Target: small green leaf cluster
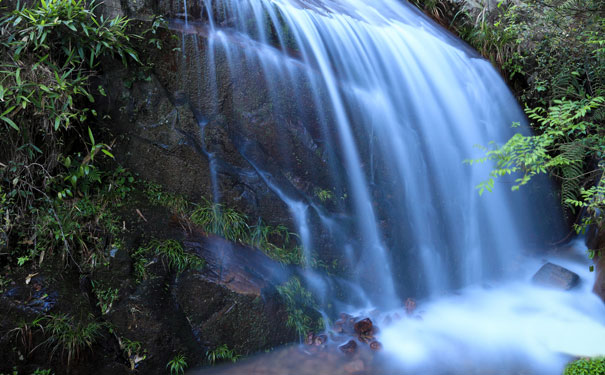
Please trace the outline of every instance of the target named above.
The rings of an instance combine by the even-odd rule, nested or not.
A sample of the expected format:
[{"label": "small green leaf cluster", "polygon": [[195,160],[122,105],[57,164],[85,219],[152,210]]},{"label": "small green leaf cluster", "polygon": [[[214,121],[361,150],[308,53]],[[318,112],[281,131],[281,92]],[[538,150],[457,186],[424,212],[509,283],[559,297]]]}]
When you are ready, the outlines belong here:
[{"label": "small green leaf cluster", "polygon": [[129,363],[131,371],[134,371],[138,363],[146,359],[147,355],[140,342],[118,337],[118,340],[120,347]]},{"label": "small green leaf cluster", "polygon": [[175,272],[179,274],[190,268],[193,269],[200,269],[204,267],[205,261],[196,255],[186,252],[180,242],[173,240],[166,240],[162,241],[154,239],[149,242],[146,246],[138,248],[132,255],[135,279],[138,283],[147,278],[147,267],[153,263],[149,258],[155,256],[159,257],[167,269]]},{"label": "small green leaf cluster", "polygon": [[101,309],[101,313],[104,315],[110,312],[114,302],[118,299],[119,290],[117,288],[105,287],[99,282],[92,281],[92,288],[93,292],[98,299],[97,306]]},{"label": "small green leaf cluster", "polygon": [[605,357],[598,357],[596,358],[585,358],[574,361],[567,365],[564,372],[564,375],[605,375]]},{"label": "small green leaf cluster", "polygon": [[185,355],[181,353],[179,353],[174,357],[167,363],[166,367],[170,372],[171,375],[183,375],[186,368],[187,368],[187,364]]}]

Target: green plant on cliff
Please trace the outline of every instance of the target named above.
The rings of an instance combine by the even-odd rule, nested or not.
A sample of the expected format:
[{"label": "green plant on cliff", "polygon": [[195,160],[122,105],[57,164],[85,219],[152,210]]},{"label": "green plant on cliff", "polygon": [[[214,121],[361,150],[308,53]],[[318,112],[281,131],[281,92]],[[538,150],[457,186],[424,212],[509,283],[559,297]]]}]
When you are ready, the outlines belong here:
[{"label": "green plant on cliff", "polygon": [[245,243],[248,233],[247,216],[231,208],[225,206],[219,203],[213,203],[205,200],[203,204],[196,206],[190,216],[191,221],[195,224],[203,228],[206,232],[220,236],[235,242]]},{"label": "green plant on cliff", "polygon": [[187,364],[185,355],[181,353],[179,353],[174,357],[167,363],[166,367],[170,372],[171,375],[182,375],[187,367]]},{"label": "green plant on cliff", "polygon": [[117,337],[121,349],[122,349],[124,356],[129,362],[131,371],[134,371],[138,363],[146,359],[147,357],[146,350],[144,350],[141,343],[137,341],[133,341],[126,338]]},{"label": "green plant on cliff", "polygon": [[227,348],[229,347],[225,344],[219,346],[212,350],[208,350],[206,353],[206,358],[211,365],[214,365],[218,361],[228,361],[235,362],[242,356],[238,354],[235,354],[234,350]]},{"label": "green plant on cliff", "polygon": [[137,55],[131,45],[131,37],[127,32],[128,21],[124,18],[104,19],[94,14],[95,2],[64,0],[41,0],[27,4],[18,4],[14,9],[6,10],[0,18],[0,185],[10,204],[10,209],[5,211],[2,239],[9,242],[10,256],[17,259],[19,266],[35,259],[42,260],[52,254],[60,254],[65,261],[78,267],[96,265],[103,256],[96,248],[106,239],[106,233],[115,234],[115,226],[112,220],[107,220],[106,202],[91,196],[100,192],[107,193],[108,175],[98,169],[99,154],[112,157],[109,145],[96,141],[93,132],[96,114],[92,106],[95,94],[102,95],[103,89],[90,84],[102,57],[117,56],[126,64],[129,60],[138,61]]},{"label": "green plant on cliff", "polygon": [[564,371],[564,375],[605,375],[605,357],[598,357],[596,358],[585,358],[574,361],[567,365]]},{"label": "green plant on cliff", "polygon": [[151,182],[144,182],[146,196],[152,204],[162,206],[168,208],[173,214],[185,217],[188,212],[190,204],[184,196],[167,192],[159,185]]},{"label": "green plant on cliff", "polygon": [[117,288],[105,287],[102,286],[101,283],[92,281],[92,288],[94,293],[98,300],[97,305],[101,310],[101,314],[107,314],[110,312],[114,302],[118,299],[119,290]]},{"label": "green plant on cliff", "polygon": [[92,350],[92,345],[102,336],[103,323],[99,323],[95,321],[78,321],[69,315],[63,314],[58,315],[50,315],[46,317],[43,324],[44,332],[49,336],[43,344],[49,346],[51,350],[51,359],[57,353],[67,357],[67,367],[71,367],[72,361],[77,361],[82,352],[87,348]]},{"label": "green plant on cliff", "polygon": [[136,282],[139,283],[147,277],[147,267],[154,262],[149,261],[149,257],[156,256],[161,260],[168,269],[174,271],[178,274],[183,273],[187,268],[198,269],[203,268],[205,264],[204,260],[196,255],[186,252],[180,242],[171,239],[161,241],[153,238],[146,246],[139,247],[132,255],[134,272]]},{"label": "green plant on cliff", "polygon": [[317,304],[311,292],[305,289],[297,277],[292,277],[289,281],[277,287],[279,293],[284,301],[288,315],[286,325],[296,331],[301,338],[309,332],[316,332],[323,329],[323,320],[319,317],[316,321],[310,316],[317,312]]}]

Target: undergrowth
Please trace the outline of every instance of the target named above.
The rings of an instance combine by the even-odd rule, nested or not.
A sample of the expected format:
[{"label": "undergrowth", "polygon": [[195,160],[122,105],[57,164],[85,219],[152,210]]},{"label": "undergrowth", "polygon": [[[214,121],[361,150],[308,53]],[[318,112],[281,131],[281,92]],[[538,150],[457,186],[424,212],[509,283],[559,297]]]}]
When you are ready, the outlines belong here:
[{"label": "undergrowth", "polygon": [[273,259],[286,264],[302,264],[302,251],[296,240],[298,236],[283,225],[272,226],[266,224],[259,218],[252,225],[246,215],[232,208],[227,207],[223,204],[211,202],[205,199],[199,204],[191,203],[181,195],[166,192],[158,185],[151,183],[146,183],[145,192],[151,203],[166,207],[174,214],[180,217],[183,221],[191,223],[203,229],[206,233],[219,236],[231,241],[257,248]]}]

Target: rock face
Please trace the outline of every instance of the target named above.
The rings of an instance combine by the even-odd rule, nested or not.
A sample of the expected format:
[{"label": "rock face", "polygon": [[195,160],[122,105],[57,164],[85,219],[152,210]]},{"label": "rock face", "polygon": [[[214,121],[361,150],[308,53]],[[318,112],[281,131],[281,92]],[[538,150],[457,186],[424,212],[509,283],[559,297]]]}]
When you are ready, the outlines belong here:
[{"label": "rock face", "polygon": [[593,292],[596,294],[605,302],[605,229],[599,229],[596,225],[589,228],[586,239],[586,243],[588,248],[595,251],[595,256],[593,259],[595,267],[596,276],[595,279],[595,283],[593,287]]},{"label": "rock face", "polygon": [[185,241],[186,247],[202,256],[208,263],[201,271],[189,271],[177,280],[175,293],[177,302],[185,314],[201,344],[211,347],[224,344],[243,355],[271,348],[291,342],[297,337],[293,330],[285,328],[288,315],[281,301],[274,285],[288,280],[288,273],[278,264],[256,250],[237,245],[220,238],[193,237]]},{"label": "rock face", "polygon": [[543,286],[566,290],[570,290],[579,284],[580,279],[578,275],[573,272],[562,267],[549,262],[542,266],[538,272],[533,276],[532,281],[537,284]]},{"label": "rock face", "polygon": [[594,258],[596,264],[595,269],[596,274],[595,283],[592,291],[596,294],[605,302],[605,256],[602,255]]}]

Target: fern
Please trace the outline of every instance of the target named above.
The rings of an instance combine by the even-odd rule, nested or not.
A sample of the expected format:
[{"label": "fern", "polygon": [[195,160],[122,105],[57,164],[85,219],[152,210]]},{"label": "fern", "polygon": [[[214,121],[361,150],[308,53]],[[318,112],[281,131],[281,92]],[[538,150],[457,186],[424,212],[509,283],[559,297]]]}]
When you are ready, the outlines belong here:
[{"label": "fern", "polygon": [[575,207],[567,203],[570,200],[577,200],[579,196],[581,187],[582,177],[584,173],[584,165],[585,149],[581,143],[577,141],[569,143],[563,144],[559,146],[559,153],[558,158],[563,162],[560,167],[562,180],[561,199],[562,204],[566,205],[571,208]]}]

